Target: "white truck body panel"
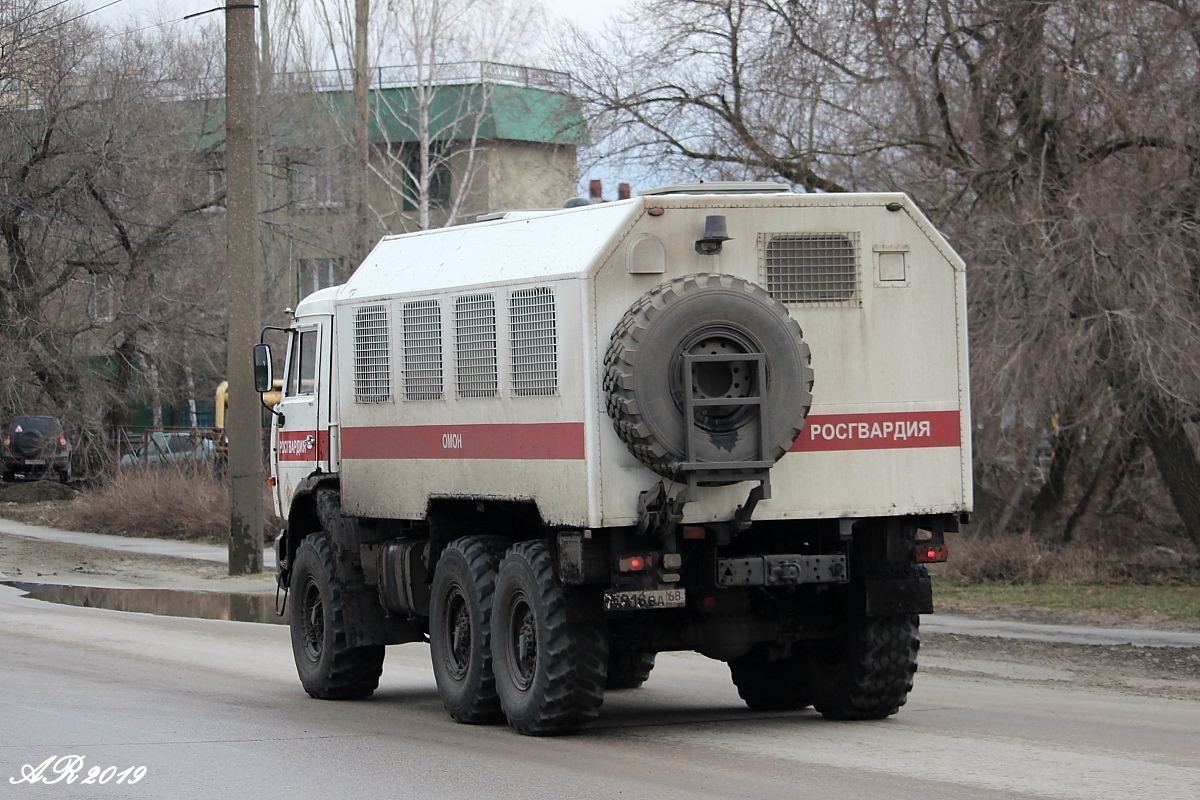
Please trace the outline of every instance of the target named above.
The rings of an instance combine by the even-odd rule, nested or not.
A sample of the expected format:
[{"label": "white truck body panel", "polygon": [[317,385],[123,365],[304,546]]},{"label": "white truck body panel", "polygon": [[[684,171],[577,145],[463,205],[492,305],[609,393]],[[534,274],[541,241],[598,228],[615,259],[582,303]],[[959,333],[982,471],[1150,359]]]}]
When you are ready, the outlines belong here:
[{"label": "white truck body panel", "polygon": [[[583,527],[623,526],[636,522],[638,495],[662,480],[629,452],[604,409],[603,361],[612,331],[633,303],[664,281],[696,273],[728,273],[767,287],[763,249],[771,234],[843,233],[857,249],[857,288],[853,302],[800,302],[787,305],[811,347],[815,383],[809,420],[793,448],[771,470],[772,498],[757,505],[755,520],[934,514],[971,510],[972,495],[964,264],[903,194],[803,195],[689,195],[653,196],[561,211],[514,214],[510,218],[383,239],[344,286],[307,299],[297,308],[297,325],[308,315],[333,312],[336,352],[331,373],[330,470],[340,471],[343,508],[352,515],[405,519],[423,519],[431,497],[531,499],[547,524]],[[533,288],[553,296],[554,393],[544,396],[519,396],[514,392],[511,303]],[[497,385],[495,396],[459,397],[456,302],[470,303],[492,296]],[[356,315],[366,306],[386,310],[389,397],[362,403],[356,395]],[[746,499],[749,483],[706,489],[686,507],[684,522],[727,520]],[[441,395],[430,399],[407,399],[406,363],[429,357],[430,347],[440,347]],[[719,255],[700,255],[694,247],[712,213],[725,216],[730,237]],[[405,308],[428,312],[432,300],[438,308],[440,327],[434,334],[414,324],[406,341]]]}]

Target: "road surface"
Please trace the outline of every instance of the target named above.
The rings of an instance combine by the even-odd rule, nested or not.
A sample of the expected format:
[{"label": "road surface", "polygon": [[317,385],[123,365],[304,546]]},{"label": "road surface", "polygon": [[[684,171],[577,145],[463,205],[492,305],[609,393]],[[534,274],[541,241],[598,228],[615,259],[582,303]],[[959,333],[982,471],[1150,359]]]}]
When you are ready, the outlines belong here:
[{"label": "road surface", "polygon": [[[1170,700],[946,670],[918,674],[917,688],[900,715],[879,723],[831,723],[813,713],[757,714],[744,710],[722,664],[693,655],[664,654],[644,689],[608,694],[599,724],[580,735],[551,739],[523,738],[502,727],[473,727],[454,724],[441,709],[424,645],[390,648],[380,691],[369,702],[333,703],[307,699],[295,679],[286,627],[161,617],[55,605],[27,599],[11,587],[0,587],[0,797],[291,798],[629,798],[1000,798],[1142,798],[1192,800],[1200,796],[1200,701]],[[147,768],[136,785],[11,785],[25,766],[68,754],[83,756],[85,767]]]}]

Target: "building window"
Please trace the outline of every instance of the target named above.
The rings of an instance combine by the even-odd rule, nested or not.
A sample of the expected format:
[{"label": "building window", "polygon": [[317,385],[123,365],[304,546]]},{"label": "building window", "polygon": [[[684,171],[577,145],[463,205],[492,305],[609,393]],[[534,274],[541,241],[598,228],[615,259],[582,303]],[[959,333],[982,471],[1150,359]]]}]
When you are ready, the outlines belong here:
[{"label": "building window", "polygon": [[342,258],[308,258],[297,260],[297,276],[296,280],[297,288],[297,302],[318,290],[337,285],[340,281]]},{"label": "building window", "polygon": [[98,323],[107,323],[115,320],[117,304],[117,294],[115,282],[111,276],[103,275],[92,275],[90,281],[86,282],[89,290],[88,303],[88,313],[92,321]]},{"label": "building window", "polygon": [[326,151],[320,151],[297,156],[291,159],[288,166],[290,200],[298,209],[315,210],[341,209],[343,205],[342,193],[338,179],[341,171],[337,159],[333,153]]},{"label": "building window", "polygon": [[204,201],[211,204],[205,206],[201,211],[208,213],[223,212],[226,207],[226,174],[224,166],[209,166],[205,173],[206,179]]},{"label": "building window", "polygon": [[[449,149],[445,143],[433,141],[430,145],[429,162],[429,208],[444,208],[450,204],[451,192],[451,174]],[[419,142],[406,142],[400,145],[404,175],[404,187],[403,192],[404,210],[409,211],[419,210],[420,200],[418,188],[421,174],[420,151]]]}]

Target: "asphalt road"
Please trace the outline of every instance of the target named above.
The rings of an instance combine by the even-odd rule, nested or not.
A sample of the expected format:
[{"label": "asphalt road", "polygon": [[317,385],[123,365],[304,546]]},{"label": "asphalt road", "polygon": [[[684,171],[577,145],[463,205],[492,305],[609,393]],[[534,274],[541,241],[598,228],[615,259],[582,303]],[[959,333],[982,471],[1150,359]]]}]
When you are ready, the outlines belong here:
[{"label": "asphalt road", "polygon": [[[644,689],[608,695],[599,725],[579,735],[554,739],[521,738],[504,728],[455,725],[440,707],[424,645],[390,648],[381,689],[369,702],[333,703],[309,700],[297,685],[285,627],[150,616],[52,605],[24,598],[16,589],[0,586],[0,797],[297,798],[699,798],[1113,798],[1196,799],[1200,793],[1200,702],[1134,697],[1101,690],[1067,690],[996,679],[920,674],[908,706],[892,719],[876,723],[830,723],[809,712],[758,715],[744,710],[722,664],[697,656],[664,654]],[[137,785],[9,785],[29,765],[67,754],[84,756],[83,777],[90,767],[147,768]]]}]

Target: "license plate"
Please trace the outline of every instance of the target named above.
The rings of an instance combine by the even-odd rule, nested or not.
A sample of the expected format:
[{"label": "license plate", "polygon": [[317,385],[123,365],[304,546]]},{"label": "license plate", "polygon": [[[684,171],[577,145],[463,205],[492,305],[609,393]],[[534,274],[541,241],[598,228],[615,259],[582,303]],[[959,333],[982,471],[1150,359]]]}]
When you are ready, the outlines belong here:
[{"label": "license plate", "polygon": [[46,464],[46,461],[42,459],[30,460],[26,459],[24,463],[28,466],[42,466]]},{"label": "license plate", "polygon": [[685,589],[658,589],[654,590],[605,591],[604,602],[606,611],[641,610],[684,607],[686,603]]}]

